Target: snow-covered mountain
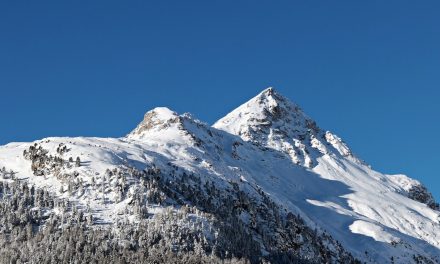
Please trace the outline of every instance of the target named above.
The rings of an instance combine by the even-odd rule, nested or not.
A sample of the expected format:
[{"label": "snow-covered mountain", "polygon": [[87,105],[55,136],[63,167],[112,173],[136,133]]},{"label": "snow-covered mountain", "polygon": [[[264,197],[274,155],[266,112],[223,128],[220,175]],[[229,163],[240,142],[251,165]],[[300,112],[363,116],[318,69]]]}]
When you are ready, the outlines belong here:
[{"label": "snow-covered mountain", "polygon": [[[322,129],[297,106],[271,88],[268,88],[215,123],[212,127],[187,114],[180,115],[164,107],[156,108],[146,113],[142,122],[127,136],[119,138],[47,138],[30,143],[11,143],[0,148],[0,195],[4,204],[0,204],[0,210],[4,215],[12,208],[22,213],[13,217],[7,216],[0,217],[0,238],[8,242],[0,252],[7,260],[18,258],[17,248],[29,248],[26,252],[42,250],[51,251],[53,247],[35,249],[30,242],[46,230],[56,230],[46,235],[49,242],[53,232],[58,237],[64,237],[66,226],[81,226],[84,240],[75,242],[82,246],[72,252],[85,252],[92,235],[100,237],[108,243],[100,260],[145,261],[147,257],[170,261],[173,256],[183,261],[197,255],[197,261],[240,261],[283,263],[303,262],[314,263],[440,263],[440,211],[431,194],[421,183],[403,175],[388,175],[377,172],[357,157],[339,137]],[[76,258],[82,261],[90,261],[101,254],[99,249],[93,252],[74,257],[75,253],[64,253],[62,260]],[[19,239],[10,246],[11,233],[19,237],[24,227],[32,225],[35,234],[26,236],[27,246]],[[23,260],[35,261],[36,255]],[[17,197],[30,197],[24,202]]]}]

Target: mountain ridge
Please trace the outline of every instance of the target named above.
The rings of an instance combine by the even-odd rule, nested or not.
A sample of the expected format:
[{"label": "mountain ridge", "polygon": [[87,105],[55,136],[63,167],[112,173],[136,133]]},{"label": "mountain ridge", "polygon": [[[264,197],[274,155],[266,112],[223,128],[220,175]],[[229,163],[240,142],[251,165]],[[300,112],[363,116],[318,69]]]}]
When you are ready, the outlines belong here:
[{"label": "mountain ridge", "polygon": [[[2,182],[25,181],[49,192],[59,199],[66,199],[80,208],[89,207],[87,214],[95,218],[97,223],[113,226],[122,220],[134,227],[140,223],[156,221],[167,205],[177,212],[188,204],[218,220],[204,220],[211,229],[218,228],[224,215],[214,209],[232,202],[235,215],[234,221],[238,221],[245,237],[252,240],[255,247],[246,252],[253,252],[259,247],[261,257],[276,263],[287,259],[313,262],[314,258],[327,262],[353,262],[357,259],[369,263],[404,263],[420,261],[424,263],[439,263],[440,241],[437,235],[440,230],[438,206],[422,184],[405,176],[390,176],[375,171],[357,158],[340,138],[328,131],[323,130],[297,106],[272,88],[267,88],[211,126],[204,123],[187,114],[179,115],[168,108],[160,107],[148,111],[137,127],[124,138],[48,138],[31,143],[15,143],[0,147],[0,165],[12,170],[14,174],[4,171],[0,178]],[[211,248],[219,241],[208,236],[206,250],[226,259],[226,245],[221,244],[219,252]],[[295,228],[302,238],[289,234]],[[276,237],[282,237],[278,243]]]}]

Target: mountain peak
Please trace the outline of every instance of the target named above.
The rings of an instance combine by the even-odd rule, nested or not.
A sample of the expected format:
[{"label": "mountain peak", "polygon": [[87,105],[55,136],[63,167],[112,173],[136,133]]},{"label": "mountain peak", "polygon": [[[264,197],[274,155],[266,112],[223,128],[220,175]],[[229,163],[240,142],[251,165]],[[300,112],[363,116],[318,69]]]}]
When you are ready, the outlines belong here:
[{"label": "mountain peak", "polygon": [[261,92],[258,96],[254,98],[254,103],[257,103],[257,107],[261,109],[258,110],[265,112],[273,119],[279,119],[288,115],[292,112],[296,112],[300,110],[298,106],[291,102],[291,101],[280,94],[273,88],[269,87]]},{"label": "mountain peak", "polygon": [[293,105],[293,103],[291,102],[286,98],[280,94],[272,87],[268,87],[262,91],[256,96],[247,102],[249,103],[253,101],[269,100],[275,103],[281,103]]},{"label": "mountain peak", "polygon": [[272,97],[285,100],[285,96],[284,98],[274,87],[268,87],[260,92],[256,97]]},{"label": "mountain peak", "polygon": [[[304,114],[301,108],[280,94],[271,87],[269,87],[218,121],[213,126],[216,128],[241,137],[244,141],[249,141],[264,148],[280,149],[287,155],[297,164],[310,167],[315,163],[310,155],[313,147],[311,142],[323,137],[323,132],[319,129],[314,121]],[[322,144],[319,144],[321,149],[319,153],[325,153],[326,151]]]},{"label": "mountain peak", "polygon": [[178,115],[177,113],[166,107],[157,107],[149,111],[145,114],[145,117],[150,116],[154,116],[156,120],[161,120],[166,121],[172,119],[174,119],[179,116]]},{"label": "mountain peak", "polygon": [[218,121],[214,125],[214,127],[239,135],[246,134],[243,130],[250,126],[254,127],[256,132],[264,130],[270,127],[275,128],[282,125],[291,124],[292,127],[298,127],[302,126],[306,127],[308,123],[313,122],[311,119],[306,116],[298,106],[280,94],[274,89],[274,88],[270,87],[261,92],[256,96],[240,106]]},{"label": "mountain peak", "polygon": [[352,153],[348,147],[340,138],[328,131],[326,132],[322,130],[317,126],[316,122],[306,115],[299,106],[293,103],[287,98],[280,94],[271,87],[269,87],[216,122],[213,127],[241,137],[244,141],[249,141],[264,148],[268,148],[280,150],[290,157],[295,163],[309,168],[318,163],[316,158],[327,154],[332,153],[346,157],[349,157],[359,163],[362,163]]},{"label": "mountain peak", "polygon": [[173,124],[179,123],[180,119],[179,115],[175,112],[166,107],[157,107],[147,112],[144,116],[144,119],[139,124],[131,133],[126,136],[129,138],[135,139],[142,138],[144,134],[150,131],[159,131],[169,127]]},{"label": "mountain peak", "polygon": [[259,94],[263,95],[263,94],[267,96],[271,96],[275,91],[276,90],[272,87],[269,87],[265,89]]}]

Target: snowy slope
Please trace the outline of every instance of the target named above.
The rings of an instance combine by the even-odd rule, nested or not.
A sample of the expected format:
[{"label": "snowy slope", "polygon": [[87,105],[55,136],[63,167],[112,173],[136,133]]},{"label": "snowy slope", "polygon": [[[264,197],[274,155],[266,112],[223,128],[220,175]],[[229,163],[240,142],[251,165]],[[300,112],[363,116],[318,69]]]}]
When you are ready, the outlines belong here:
[{"label": "snowy slope", "polygon": [[[440,219],[439,212],[433,210],[424,204],[411,200],[400,193],[419,183],[405,176],[388,176],[375,171],[354,156],[350,150],[342,140],[330,132],[320,129],[299,107],[277,93],[272,88],[268,88],[214,124],[214,127],[239,136],[244,140],[252,142],[262,149],[266,148],[284,153],[291,161],[304,167],[304,171],[317,179],[330,180],[326,186],[319,186],[319,193],[315,196],[317,185],[298,181],[297,184],[301,184],[302,193],[290,194],[291,189],[285,191],[285,196],[281,190],[287,186],[284,182],[271,190],[276,195],[286,204],[290,202],[299,206],[303,213],[309,217],[313,223],[327,230],[359,257],[364,256],[366,260],[373,260],[381,262],[389,261],[391,256],[405,258],[404,262],[409,260],[414,252],[433,257],[437,260],[440,255]],[[291,173],[281,173],[279,177],[289,178]],[[257,182],[263,185],[267,182]]]},{"label": "snowy slope", "polygon": [[[375,171],[355,156],[344,142],[334,134],[323,130],[296,105],[270,87],[217,122],[211,127],[187,114],[180,115],[164,107],[156,108],[146,113],[142,122],[127,136],[120,138],[48,138],[30,143],[13,143],[0,147],[0,166],[13,171],[13,178],[25,180],[32,184],[49,190],[56,196],[66,198],[91,212],[100,223],[109,225],[127,217],[127,209],[143,185],[140,178],[133,176],[133,172],[159,168],[163,176],[167,175],[169,181],[176,181],[180,171],[200,176],[202,183],[213,184],[226,195],[233,185],[256,201],[264,201],[266,196],[278,206],[280,214],[285,216],[290,212],[303,218],[308,226],[322,234],[328,233],[357,258],[368,263],[413,263],[416,259],[440,263],[440,213],[424,204],[408,198],[411,188],[421,183],[404,176],[389,176]],[[70,163],[59,168],[48,168],[39,177],[31,168],[31,161],[22,155],[35,143],[49,152],[45,156],[62,156],[64,160],[80,158],[80,166]],[[165,210],[157,204],[146,204],[151,215]],[[127,186],[127,195],[122,195],[116,186],[120,185],[121,178]],[[252,213],[243,213],[242,220],[251,226]],[[129,221],[136,222],[137,216],[129,213]],[[253,231],[257,241],[261,239],[259,231]],[[109,172],[116,169],[119,177],[115,177]],[[10,175],[0,180],[12,181]],[[336,245],[330,238],[328,244],[332,247]],[[262,245],[262,252],[270,249]],[[313,254],[303,249],[303,254]],[[58,150],[65,146],[66,151]]]}]

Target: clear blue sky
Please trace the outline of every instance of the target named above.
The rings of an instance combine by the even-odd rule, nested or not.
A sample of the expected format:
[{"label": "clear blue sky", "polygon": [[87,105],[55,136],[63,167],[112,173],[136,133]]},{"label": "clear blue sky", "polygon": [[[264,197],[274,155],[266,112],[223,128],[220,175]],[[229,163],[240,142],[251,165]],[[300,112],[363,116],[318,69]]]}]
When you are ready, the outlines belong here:
[{"label": "clear blue sky", "polygon": [[189,112],[210,124],[269,85],[274,87],[280,92],[297,103],[324,128],[335,132],[343,138],[358,155],[380,171],[388,173],[404,173],[421,180],[440,198],[440,184],[438,168],[440,161],[439,123],[440,107],[440,1],[385,1],[110,1],[0,1],[0,145],[12,141],[29,141],[48,136],[91,136],[116,137],[124,135],[137,125],[146,111],[156,106],[167,106],[180,113]]}]

